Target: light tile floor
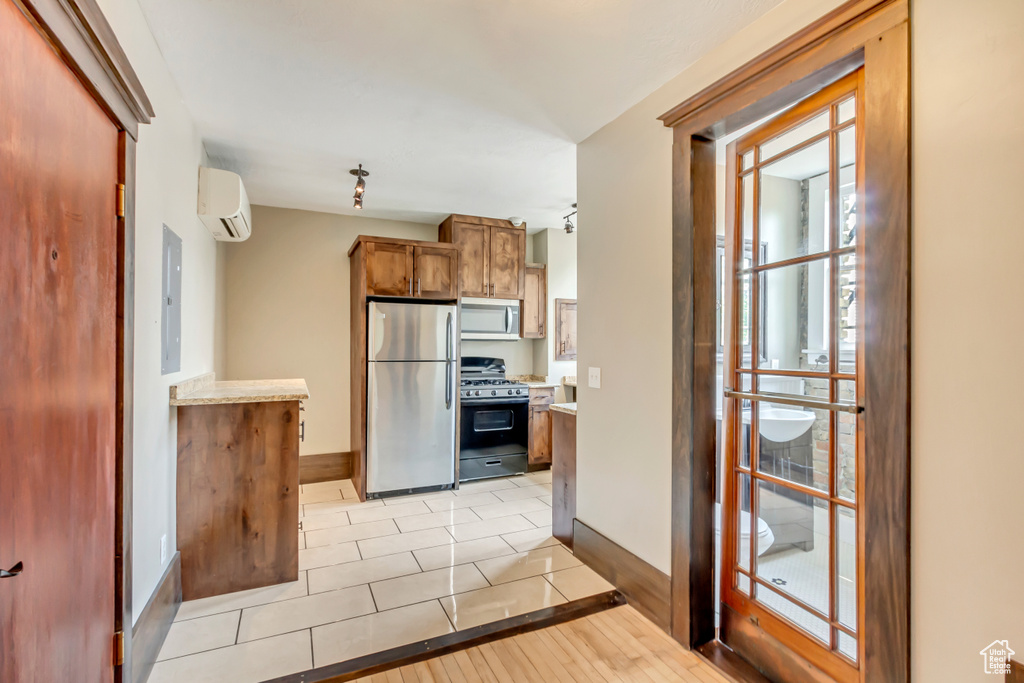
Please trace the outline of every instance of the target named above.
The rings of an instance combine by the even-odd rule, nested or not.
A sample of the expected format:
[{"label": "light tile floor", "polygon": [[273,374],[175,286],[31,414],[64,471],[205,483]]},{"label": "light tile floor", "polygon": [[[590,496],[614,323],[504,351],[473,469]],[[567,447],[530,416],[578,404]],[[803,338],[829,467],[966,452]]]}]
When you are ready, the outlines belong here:
[{"label": "light tile floor", "polygon": [[613,588],[551,537],[551,472],[547,471],[465,484],[459,490],[360,502],[350,480],[304,485],[300,489],[299,578],[297,582],[183,603],[149,679],[153,683],[255,682],[345,660],[603,592]]}]

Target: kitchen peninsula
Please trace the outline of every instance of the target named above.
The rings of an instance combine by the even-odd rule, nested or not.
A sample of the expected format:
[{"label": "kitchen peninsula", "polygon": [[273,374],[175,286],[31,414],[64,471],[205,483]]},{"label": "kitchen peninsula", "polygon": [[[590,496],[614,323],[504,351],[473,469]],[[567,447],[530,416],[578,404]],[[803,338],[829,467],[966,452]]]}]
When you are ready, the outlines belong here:
[{"label": "kitchen peninsula", "polygon": [[298,579],[298,463],[300,432],[299,401],[310,397],[304,379],[216,382],[213,372],[170,387],[170,404],[177,407],[177,544],[181,554],[182,596],[187,600],[293,581]]}]

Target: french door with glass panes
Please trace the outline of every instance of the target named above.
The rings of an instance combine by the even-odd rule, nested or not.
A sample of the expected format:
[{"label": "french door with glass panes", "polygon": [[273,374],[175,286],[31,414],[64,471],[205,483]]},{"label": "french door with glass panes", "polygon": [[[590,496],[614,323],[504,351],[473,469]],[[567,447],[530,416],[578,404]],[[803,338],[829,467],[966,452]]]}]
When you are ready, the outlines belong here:
[{"label": "french door with glass panes", "polygon": [[724,494],[722,602],[838,681],[856,680],[863,653],[859,646],[861,593],[860,474],[863,461],[862,360],[858,343],[863,337],[858,288],[862,281],[863,235],[858,229],[862,208],[861,137],[857,130],[861,109],[862,71],[858,71],[802,102],[729,145],[727,159],[727,218],[725,243],[723,377]]}]

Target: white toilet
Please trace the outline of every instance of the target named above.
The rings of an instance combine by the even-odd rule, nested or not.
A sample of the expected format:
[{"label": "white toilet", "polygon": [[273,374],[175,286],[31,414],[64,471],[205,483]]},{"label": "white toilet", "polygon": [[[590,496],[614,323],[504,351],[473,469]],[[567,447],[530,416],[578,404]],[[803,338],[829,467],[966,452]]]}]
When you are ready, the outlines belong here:
[{"label": "white toilet", "polygon": [[[771,546],[774,542],[774,535],[768,524],[759,517],[757,521],[757,540],[758,556],[763,555]],[[746,511],[740,511],[741,533],[741,558],[748,553],[750,534],[750,513]],[[715,523],[716,545],[721,543],[721,507],[719,503],[715,503]]]}]

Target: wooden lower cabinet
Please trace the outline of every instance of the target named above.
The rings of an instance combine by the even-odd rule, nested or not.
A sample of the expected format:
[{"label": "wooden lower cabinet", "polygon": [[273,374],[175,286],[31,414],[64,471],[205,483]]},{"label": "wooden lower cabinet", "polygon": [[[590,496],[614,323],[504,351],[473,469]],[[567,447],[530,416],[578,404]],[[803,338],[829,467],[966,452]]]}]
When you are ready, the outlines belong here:
[{"label": "wooden lower cabinet", "polygon": [[292,401],[178,406],[177,501],[177,543],[181,554],[182,596],[184,601],[298,580],[299,438],[299,401]]},{"label": "wooden lower cabinet", "polygon": [[573,525],[576,509],[576,415],[552,410],[552,535],[571,549],[573,545]]},{"label": "wooden lower cabinet", "polygon": [[531,406],[529,412],[529,446],[528,465],[550,465],[552,456],[551,443],[552,426],[550,409],[546,406]]}]

